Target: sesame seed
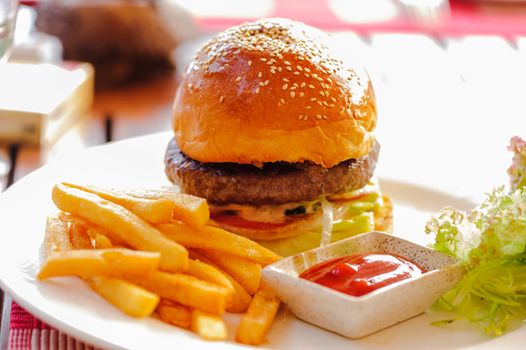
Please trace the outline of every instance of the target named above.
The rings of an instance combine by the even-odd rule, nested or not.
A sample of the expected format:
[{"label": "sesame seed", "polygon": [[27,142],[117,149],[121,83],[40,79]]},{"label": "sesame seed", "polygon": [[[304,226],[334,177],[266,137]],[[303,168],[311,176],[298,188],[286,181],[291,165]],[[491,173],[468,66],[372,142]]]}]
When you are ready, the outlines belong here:
[{"label": "sesame seed", "polygon": [[303,115],[300,114],[298,118],[298,120],[302,120],[303,119]]},{"label": "sesame seed", "polygon": [[300,97],[303,97],[304,95],[303,91],[302,93],[301,91],[299,94]]},{"label": "sesame seed", "polygon": [[327,120],[327,116],[325,115],[324,115],[321,117],[325,120]]},{"label": "sesame seed", "polygon": [[290,95],[293,99],[295,97],[295,93],[296,92],[292,91],[291,90]]},{"label": "sesame seed", "polygon": [[268,60],[267,65],[272,65],[273,63],[272,59],[271,61],[269,61]]},{"label": "sesame seed", "polygon": [[248,62],[248,63],[249,68],[252,64],[252,62],[250,59]]},{"label": "sesame seed", "polygon": [[305,72],[309,73],[312,71],[307,67],[305,67],[304,70]]},{"label": "sesame seed", "polygon": [[317,103],[320,107],[323,106],[322,102],[321,101],[317,101]]},{"label": "sesame seed", "polygon": [[305,115],[304,120],[307,121],[308,119],[308,115]]},{"label": "sesame seed", "polygon": [[322,103],[324,106],[328,106],[328,103],[325,101],[322,102]]},{"label": "sesame seed", "polygon": [[261,58],[259,59],[263,62],[266,62],[268,60],[265,58]]},{"label": "sesame seed", "polygon": [[241,81],[241,76],[239,76],[234,80],[237,82]]},{"label": "sesame seed", "polygon": [[289,79],[285,78],[281,79],[285,82],[289,82]]},{"label": "sesame seed", "polygon": [[297,72],[297,71],[292,74],[297,76],[300,75],[300,72]]},{"label": "sesame seed", "polygon": [[314,96],[313,98],[309,98],[311,99],[309,100],[313,102],[317,100]]},{"label": "sesame seed", "polygon": [[331,100],[334,102],[337,102],[336,98],[332,97],[331,96]]},{"label": "sesame seed", "polygon": [[316,79],[318,76],[316,73],[311,74],[312,77]]},{"label": "sesame seed", "polygon": [[319,94],[324,97],[325,95],[323,91],[319,91]]},{"label": "sesame seed", "polygon": [[259,88],[260,87],[256,88],[255,93],[258,94],[260,90]]},{"label": "sesame seed", "polygon": [[292,90],[298,89],[297,88],[297,86],[293,86],[289,89]]},{"label": "sesame seed", "polygon": [[288,71],[292,71],[292,68],[289,66],[286,67],[286,68]]},{"label": "sesame seed", "polygon": [[263,82],[259,82],[260,87],[261,86],[265,86],[265,83]]},{"label": "sesame seed", "polygon": [[309,78],[310,76],[310,74],[306,73],[304,74],[306,78]]},{"label": "sesame seed", "polygon": [[306,105],[305,109],[309,110],[313,108],[311,106],[307,106]]},{"label": "sesame seed", "polygon": [[259,72],[258,75],[259,78],[263,77],[262,76],[262,72]]},{"label": "sesame seed", "polygon": [[322,118],[322,116],[318,114],[315,115],[316,119],[321,120]]},{"label": "sesame seed", "polygon": [[226,98],[223,96],[221,96],[219,100],[221,104],[224,100]]},{"label": "sesame seed", "polygon": [[284,84],[282,87],[283,90],[286,90],[288,88],[288,84]]},{"label": "sesame seed", "polygon": [[290,62],[288,61],[284,61],[285,66],[286,65],[290,65]]},{"label": "sesame seed", "polygon": [[301,85],[302,88],[306,86],[306,83],[304,82],[302,82]]},{"label": "sesame seed", "polygon": [[264,83],[265,87],[266,86],[269,84],[269,80],[266,80]]},{"label": "sesame seed", "polygon": [[310,87],[308,88],[314,89],[315,87],[315,86],[311,84],[307,85]]},{"label": "sesame seed", "polygon": [[296,69],[299,71],[302,71],[304,69],[302,67],[298,65],[297,67],[296,65]]},{"label": "sesame seed", "polygon": [[278,68],[278,72],[282,72],[282,67],[278,67],[277,70]]},{"label": "sesame seed", "polygon": [[283,104],[285,104],[285,100],[282,98],[281,97],[280,102]]},{"label": "sesame seed", "polygon": [[271,69],[271,73],[274,74],[275,74],[276,71],[273,69]]}]

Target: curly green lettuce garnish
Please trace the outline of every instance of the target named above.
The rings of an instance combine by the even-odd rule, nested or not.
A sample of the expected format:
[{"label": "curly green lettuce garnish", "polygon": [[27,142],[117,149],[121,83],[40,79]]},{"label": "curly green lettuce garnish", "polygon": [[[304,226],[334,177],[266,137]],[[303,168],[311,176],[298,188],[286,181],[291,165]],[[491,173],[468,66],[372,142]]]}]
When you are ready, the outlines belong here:
[{"label": "curly green lettuce garnish", "polygon": [[457,258],[466,267],[466,274],[458,284],[434,304],[436,309],[454,312],[460,318],[464,318],[480,327],[487,334],[500,335],[508,329],[512,323],[526,321],[526,187],[524,187],[526,163],[526,143],[517,137],[512,139],[510,149],[515,152],[514,163],[510,170],[512,185],[511,191],[505,191],[504,187],[499,187],[488,194],[486,200],[469,214],[452,208],[445,208],[428,222],[425,231],[435,235],[434,249]]},{"label": "curly green lettuce garnish", "polygon": [[514,153],[513,162],[508,171],[510,177],[510,181],[512,190],[525,186],[526,186],[526,142],[519,137],[516,136],[511,139],[508,149]]}]

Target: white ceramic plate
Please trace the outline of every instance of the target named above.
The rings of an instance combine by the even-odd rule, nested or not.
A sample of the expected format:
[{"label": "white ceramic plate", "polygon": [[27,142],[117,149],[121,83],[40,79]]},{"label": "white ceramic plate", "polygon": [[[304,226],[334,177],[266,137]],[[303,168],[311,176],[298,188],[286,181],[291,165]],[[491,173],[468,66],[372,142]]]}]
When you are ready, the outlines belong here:
[{"label": "white ceramic plate", "polygon": [[[39,248],[42,241],[46,215],[55,211],[50,196],[52,185],[62,180],[111,186],[154,187],[168,184],[163,172],[163,153],[170,136],[166,133],[121,142],[84,151],[73,156],[56,159],[39,170],[20,180],[0,197],[0,285],[21,305],[47,323],[71,335],[94,345],[106,348],[179,349],[230,349],[244,347],[233,342],[206,342],[189,332],[162,323],[154,319],[135,320],[122,314],[92,292],[79,281],[73,278],[66,278],[45,283],[37,283],[34,278],[38,265]],[[429,315],[422,315],[362,339],[353,341],[323,330],[296,319],[288,311],[283,311],[278,316],[269,336],[268,348],[335,349],[431,349],[462,348],[501,349],[522,348],[526,342],[526,331],[519,329],[497,339],[488,338],[467,326],[440,328],[431,326]],[[462,208],[471,207],[470,202],[429,189],[408,184],[382,179],[383,190],[395,200],[395,231],[405,238],[422,244],[431,240],[423,232],[423,226],[430,212],[435,212],[445,205],[452,205]],[[229,315],[227,319],[230,335],[234,334],[238,316]]]}]

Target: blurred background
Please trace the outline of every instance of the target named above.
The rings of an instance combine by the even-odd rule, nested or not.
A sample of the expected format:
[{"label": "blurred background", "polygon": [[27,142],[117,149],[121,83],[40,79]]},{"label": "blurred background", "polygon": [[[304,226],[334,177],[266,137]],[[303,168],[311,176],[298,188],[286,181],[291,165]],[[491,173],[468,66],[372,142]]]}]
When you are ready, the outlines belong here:
[{"label": "blurred background", "polygon": [[505,170],[510,158],[506,148],[509,138],[517,134],[526,137],[526,2],[518,0],[278,0],[63,0],[33,1],[19,1],[13,47],[7,66],[0,69],[0,170],[5,187],[58,154],[76,152],[86,147],[170,129],[171,106],[180,76],[200,45],[217,32],[234,25],[262,17],[287,17],[308,23],[330,33],[335,51],[353,64],[363,64],[369,71],[376,91],[379,109],[378,138],[383,147],[379,175],[435,187],[464,197],[479,198],[482,191],[506,180]]}]

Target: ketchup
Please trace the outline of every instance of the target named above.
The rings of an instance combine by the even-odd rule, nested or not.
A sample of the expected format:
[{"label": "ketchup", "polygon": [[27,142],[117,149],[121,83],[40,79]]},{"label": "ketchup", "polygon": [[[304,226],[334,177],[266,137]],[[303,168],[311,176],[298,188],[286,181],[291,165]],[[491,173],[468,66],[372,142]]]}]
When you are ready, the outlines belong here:
[{"label": "ketchup", "polygon": [[332,259],[322,262],[311,267],[302,273],[300,277],[322,285],[337,291],[353,296],[361,296],[388,285],[420,275],[426,271],[415,263],[397,255],[380,253],[367,253],[365,254],[359,254]]}]

